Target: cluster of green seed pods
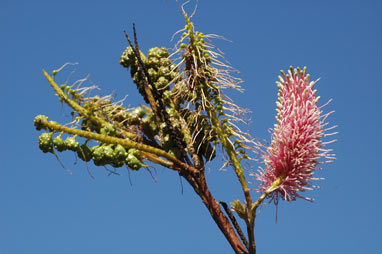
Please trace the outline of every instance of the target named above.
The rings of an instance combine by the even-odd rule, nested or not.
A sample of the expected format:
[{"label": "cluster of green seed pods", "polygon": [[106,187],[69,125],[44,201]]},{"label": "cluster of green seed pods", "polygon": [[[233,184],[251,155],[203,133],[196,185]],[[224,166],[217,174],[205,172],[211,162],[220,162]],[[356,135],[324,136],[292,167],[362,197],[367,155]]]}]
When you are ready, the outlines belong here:
[{"label": "cluster of green seed pods", "polygon": [[[45,153],[53,153],[56,151],[61,152],[68,150],[75,152],[80,159],[87,162],[93,160],[95,165],[100,166],[110,165],[116,168],[126,165],[133,170],[138,170],[143,167],[147,167],[142,159],[138,150],[132,148],[128,149],[124,148],[122,145],[106,144],[102,143],[89,148],[86,141],[82,146],[76,139],[76,136],[69,136],[64,140],[61,133],[53,138],[54,132],[44,132],[38,137],[39,148]],[[41,125],[41,120],[48,120],[48,118],[44,116],[37,116],[35,119],[35,125],[36,129],[40,130],[44,127]],[[109,125],[101,129],[101,132],[106,132],[110,133],[113,128]]]},{"label": "cluster of green seed pods", "polygon": [[[172,63],[169,57],[170,55],[168,51],[165,47],[160,48],[154,47],[148,51],[147,59],[141,52],[141,57],[143,61],[149,75],[156,88],[163,93],[165,91],[169,91],[169,84],[175,80],[178,73],[178,69],[176,65]],[[144,91],[142,79],[141,74],[139,68],[138,62],[131,47],[127,47],[123,53],[120,59],[120,64],[126,68],[130,68],[130,73],[132,78],[134,82],[137,86],[139,91],[144,97],[145,101],[148,102]]]},{"label": "cluster of green seed pods", "polygon": [[119,145],[107,144],[98,144],[100,145],[93,146],[90,150],[94,164],[98,166],[110,165],[116,168],[123,166],[125,164],[130,168],[134,170],[138,170],[142,167],[146,167],[142,159],[139,154],[139,151],[135,149],[130,149],[126,150],[123,146]]},{"label": "cluster of green seed pods", "polygon": [[[199,156],[203,157],[207,160],[212,160],[215,156],[215,151],[214,146],[211,142],[217,138],[213,134],[211,125],[207,119],[206,115],[192,113],[188,114],[186,109],[178,113],[176,109],[182,104],[185,105],[190,102],[195,103],[199,102],[194,98],[202,98],[202,93],[207,100],[214,101],[214,97],[219,99],[219,92],[211,85],[202,85],[206,83],[212,84],[212,77],[206,67],[205,64],[210,62],[210,57],[206,50],[205,42],[203,33],[196,32],[194,39],[194,46],[201,54],[197,56],[203,59],[199,68],[204,68],[202,72],[204,76],[199,80],[195,80],[195,87],[191,87],[182,77],[182,73],[175,64],[173,64],[169,58],[170,54],[166,48],[161,48],[155,47],[150,49],[146,58],[141,52],[141,57],[150,76],[158,90],[162,96],[162,101],[172,122],[172,126],[178,131],[180,127],[176,117],[180,116],[183,117],[194,132],[194,146]],[[142,128],[148,130],[155,135],[159,134],[160,138],[160,143],[164,150],[178,157],[180,152],[173,140],[170,137],[169,133],[164,133],[162,126],[158,126],[154,118],[149,115],[140,121]],[[126,68],[130,68],[131,75],[141,94],[145,97],[145,95],[137,60],[131,47],[127,47],[120,59],[120,64]],[[188,46],[180,44],[180,48],[184,50],[185,54]],[[220,112],[223,112],[221,100],[217,103],[220,107]],[[136,124],[139,122],[133,122],[129,120],[129,124]],[[144,99],[147,103],[147,98]]]}]

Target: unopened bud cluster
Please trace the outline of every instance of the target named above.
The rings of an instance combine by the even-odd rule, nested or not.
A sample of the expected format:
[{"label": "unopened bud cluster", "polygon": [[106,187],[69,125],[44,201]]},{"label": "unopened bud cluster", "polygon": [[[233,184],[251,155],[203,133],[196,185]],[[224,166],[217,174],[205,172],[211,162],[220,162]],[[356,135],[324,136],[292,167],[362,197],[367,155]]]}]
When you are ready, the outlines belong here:
[{"label": "unopened bud cluster", "polygon": [[[76,152],[78,158],[87,162],[92,160],[96,166],[101,166],[110,165],[116,168],[126,165],[131,169],[138,170],[143,167],[147,167],[144,163],[140,155],[138,150],[132,148],[128,149],[118,144],[119,145],[101,143],[97,145],[90,147],[87,144],[88,142],[81,144],[77,141],[76,136],[69,136],[64,140],[61,133],[53,138],[54,132],[43,132],[38,139],[40,149],[45,153],[62,152],[68,150]],[[34,122],[37,130],[42,130],[41,121],[47,121],[48,117],[40,115],[36,117]],[[101,128],[100,133],[110,134],[115,131],[111,125],[108,125],[103,128]]]}]

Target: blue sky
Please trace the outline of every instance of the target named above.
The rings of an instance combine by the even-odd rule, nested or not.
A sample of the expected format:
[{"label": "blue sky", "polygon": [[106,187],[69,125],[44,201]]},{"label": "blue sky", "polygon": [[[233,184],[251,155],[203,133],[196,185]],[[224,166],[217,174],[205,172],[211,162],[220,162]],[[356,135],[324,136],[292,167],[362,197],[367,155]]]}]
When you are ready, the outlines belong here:
[{"label": "blue sky", "polygon": [[[158,182],[154,183],[147,171],[131,172],[132,187],[126,170],[121,170],[121,176],[108,176],[105,171],[90,164],[95,180],[90,178],[82,161],[76,164],[74,156],[66,152],[60,157],[76,176],[68,175],[52,155],[43,154],[38,148],[37,141],[39,134],[33,127],[33,119],[38,114],[44,114],[61,123],[68,122],[69,108],[62,107],[41,72],[43,68],[51,72],[66,62],[79,62],[74,80],[91,74],[91,81],[102,88],[101,95],[115,91],[118,99],[128,93],[127,106],[142,103],[127,72],[119,65],[119,56],[127,45],[122,30],[131,31],[131,23],[136,22],[141,48],[145,51],[154,46],[172,47],[171,36],[185,25],[176,1],[15,1],[5,0],[0,3],[0,113],[1,117],[0,138],[0,253],[8,254],[131,253],[232,253],[230,247],[197,197],[185,183],[183,195],[177,174],[157,167]],[[321,78],[317,86],[322,103],[334,99],[324,110],[336,112],[328,120],[334,125],[338,125],[337,143],[331,145],[338,157],[335,163],[324,165],[323,171],[317,174],[324,179],[318,183],[322,188],[307,194],[316,199],[314,203],[299,201],[291,203],[281,202],[278,209],[278,224],[275,223],[275,206],[270,204],[263,207],[256,221],[256,242],[260,253],[381,253],[382,171],[380,161],[382,93],[381,74],[382,44],[381,1],[200,1],[194,20],[197,31],[221,35],[234,42],[215,41],[232,65],[239,70],[246,92],[229,94],[242,106],[253,110],[251,129],[252,136],[269,140],[267,129],[273,126],[277,88],[275,84],[280,69],[286,69],[290,66],[306,66],[313,79]],[[221,162],[218,158],[216,163],[211,164],[207,179],[212,192],[218,200],[230,201],[243,198],[231,169],[224,172],[216,171]],[[63,83],[69,71],[59,77]]]}]

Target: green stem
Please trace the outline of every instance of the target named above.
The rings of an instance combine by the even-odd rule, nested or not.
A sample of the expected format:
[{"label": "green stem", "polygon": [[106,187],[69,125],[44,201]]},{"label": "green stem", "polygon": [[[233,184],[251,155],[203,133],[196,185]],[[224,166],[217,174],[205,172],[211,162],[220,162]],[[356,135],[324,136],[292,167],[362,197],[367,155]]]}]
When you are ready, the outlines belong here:
[{"label": "green stem", "polygon": [[255,254],[256,252],[256,247],[254,237],[254,224],[256,216],[256,211],[257,209],[260,205],[267,197],[272,192],[279,187],[283,180],[283,178],[281,177],[276,179],[270,187],[258,198],[256,202],[251,205],[249,209],[249,216],[248,214],[249,219],[249,223],[247,223],[248,236],[249,242],[249,253],[251,254]]},{"label": "green stem", "polygon": [[265,199],[271,193],[279,187],[282,183],[284,179],[283,177],[280,177],[276,179],[268,189],[264,191],[262,195],[260,196],[256,202],[252,204],[251,211],[251,216],[255,217],[256,215],[256,210]]},{"label": "green stem", "polygon": [[[75,111],[81,115],[85,117],[94,123],[100,126],[105,126],[108,122],[102,120],[88,113],[88,111],[73,100],[69,98],[70,97],[66,94],[64,92],[57,84],[49,75],[45,70],[41,70],[46,78],[50,84],[51,86],[60,98],[62,98],[65,102],[67,104]],[[136,135],[132,133],[122,130],[121,130],[124,135],[128,138],[132,139],[136,137]]]},{"label": "green stem", "polygon": [[[64,93],[64,92],[49,75],[45,70],[42,70],[43,73],[46,78],[59,97],[63,99],[67,105],[68,104],[71,107],[77,112],[81,115],[86,117],[90,119],[88,115],[87,113],[88,113],[86,109],[85,109],[74,101],[75,100],[71,100],[68,95]],[[91,119],[93,121],[99,124],[101,124],[102,123],[98,120],[100,119]]]},{"label": "green stem", "polygon": [[238,158],[233,146],[229,140],[228,136],[220,125],[216,114],[213,110],[210,113],[212,125],[214,126],[217,134],[226,152],[230,159],[230,161],[238,178],[243,190],[247,204],[247,206],[251,204],[252,204],[252,199],[250,194],[250,190],[247,183],[240,161]]},{"label": "green stem", "polygon": [[254,238],[254,221],[255,217],[252,214],[252,199],[250,194],[250,190],[247,183],[239,158],[238,158],[234,148],[230,141],[228,136],[220,125],[218,119],[218,117],[214,111],[211,111],[210,113],[212,125],[215,126],[216,132],[226,152],[230,159],[231,164],[232,164],[235,172],[242,187],[246,201],[247,205],[247,219],[245,220],[247,227],[249,246],[248,253],[252,254],[256,253],[256,248]]},{"label": "green stem", "polygon": [[54,131],[61,132],[61,131],[66,133],[79,136],[84,138],[91,139],[99,141],[103,143],[114,144],[119,144],[127,148],[134,148],[144,152],[147,152],[159,156],[163,157],[172,162],[180,167],[179,171],[182,169],[186,170],[194,174],[199,174],[198,170],[184,163],[179,160],[174,156],[160,149],[147,145],[138,143],[130,140],[114,137],[77,129],[66,127],[57,123],[50,121],[50,122],[42,120],[40,123],[45,126],[53,130]]},{"label": "green stem", "polygon": [[169,161],[161,159],[160,157],[151,153],[140,151],[140,156],[151,161],[151,162],[164,166],[168,168],[172,168],[173,167],[173,163]]}]

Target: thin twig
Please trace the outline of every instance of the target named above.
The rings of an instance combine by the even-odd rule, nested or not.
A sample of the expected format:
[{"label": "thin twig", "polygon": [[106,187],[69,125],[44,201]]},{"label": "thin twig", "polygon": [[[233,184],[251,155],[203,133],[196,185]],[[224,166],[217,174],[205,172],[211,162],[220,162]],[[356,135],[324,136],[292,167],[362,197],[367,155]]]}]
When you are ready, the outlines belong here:
[{"label": "thin twig", "polygon": [[247,249],[248,251],[248,242],[244,234],[236,220],[236,219],[226,203],[222,201],[219,201],[220,205],[221,204],[228,216],[240,237],[243,243]]}]

